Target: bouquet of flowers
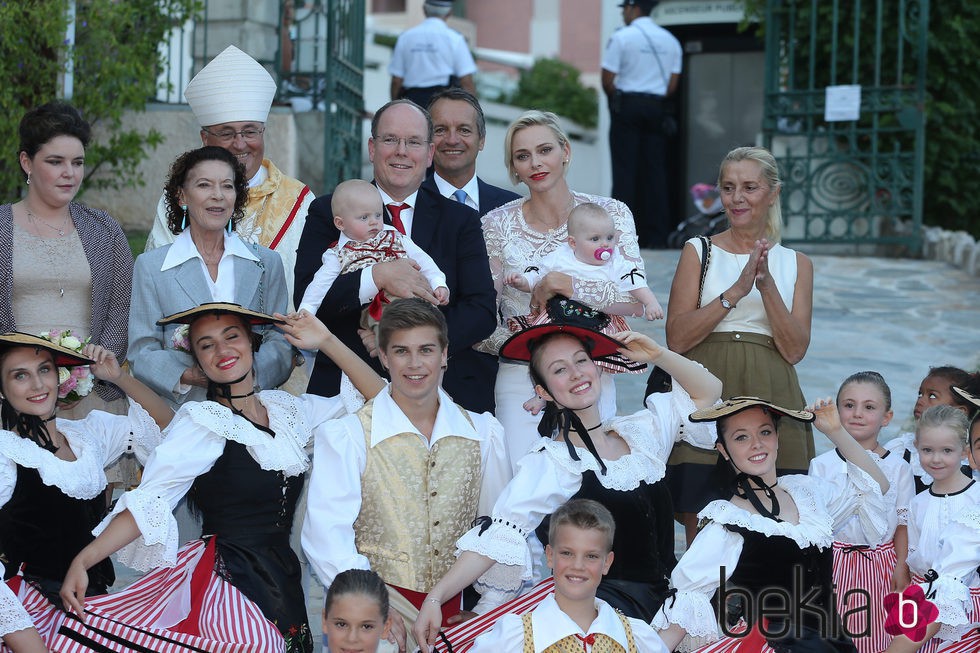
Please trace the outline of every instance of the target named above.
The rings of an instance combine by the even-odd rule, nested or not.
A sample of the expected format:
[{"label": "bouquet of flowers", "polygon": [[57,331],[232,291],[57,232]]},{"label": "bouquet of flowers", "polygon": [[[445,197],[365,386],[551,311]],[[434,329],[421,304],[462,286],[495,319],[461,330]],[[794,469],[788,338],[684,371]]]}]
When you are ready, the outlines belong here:
[{"label": "bouquet of flowers", "polygon": [[187,353],[192,353],[189,340],[189,325],[181,324],[175,330],[171,338],[171,346],[173,349]]},{"label": "bouquet of flowers", "polygon": [[[59,381],[58,397],[60,401],[67,403],[73,403],[88,395],[93,390],[95,378],[88,365],[68,367],[58,367]],[[79,352],[91,339],[81,340],[69,329],[62,331],[54,330],[43,332],[37,335],[43,339],[71,350]]]},{"label": "bouquet of flowers", "polygon": [[721,211],[723,207],[721,201],[720,196],[716,187],[706,183],[696,183],[689,189],[694,203],[698,211],[705,215],[712,215]]}]

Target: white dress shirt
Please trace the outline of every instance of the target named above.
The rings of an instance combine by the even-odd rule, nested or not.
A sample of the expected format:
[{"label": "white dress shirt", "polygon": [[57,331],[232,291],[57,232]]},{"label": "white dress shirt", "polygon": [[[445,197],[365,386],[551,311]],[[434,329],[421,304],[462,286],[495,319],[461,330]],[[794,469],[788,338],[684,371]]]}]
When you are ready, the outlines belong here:
[{"label": "white dress shirt", "polygon": [[436,171],[433,175],[435,183],[441,195],[452,200],[457,201],[454,194],[457,190],[462,190],[467,194],[465,205],[479,212],[479,189],[477,176],[475,175],[462,187],[458,189],[440,176]]}]

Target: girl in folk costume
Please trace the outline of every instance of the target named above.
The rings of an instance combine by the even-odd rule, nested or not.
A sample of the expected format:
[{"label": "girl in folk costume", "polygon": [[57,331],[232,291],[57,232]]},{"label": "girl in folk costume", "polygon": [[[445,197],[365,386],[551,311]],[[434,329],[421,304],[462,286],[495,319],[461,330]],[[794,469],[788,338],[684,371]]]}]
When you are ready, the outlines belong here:
[{"label": "girl in folk costume", "polygon": [[[174,413],[155,393],[121,369],[114,355],[103,347],[89,344],[82,349],[82,355],[36,336],[19,333],[0,334],[0,385],[3,429],[0,433],[0,552],[6,565],[7,586],[23,601],[35,627],[49,645],[64,615],[58,608],[58,588],[72,558],[93,539],[91,532],[105,513],[106,466],[116,461],[123,453],[133,450],[142,461],[161,440],[161,428],[169,422]],[[60,366],[89,365],[96,378],[113,383],[131,397],[128,415],[113,415],[96,409],[79,421],[56,418]],[[104,593],[115,579],[111,563],[106,561],[93,570],[92,594]]]},{"label": "girl in folk costume", "polygon": [[[695,412],[691,421],[717,421],[719,461],[716,471],[730,499],[711,502],[698,516],[706,523],[674,570],[670,580],[676,594],[653,620],[669,649],[675,649],[686,636],[715,639],[698,652],[781,653],[853,653],[857,650],[843,633],[832,595],[832,555],[833,529],[856,514],[873,537],[880,538],[886,523],[883,496],[889,489],[888,479],[863,448],[841,427],[835,406],[830,399],[817,402],[811,411],[789,410],[754,397],[736,397],[717,407]],[[849,479],[840,485],[802,475],[776,476],[779,419],[810,421],[816,416],[816,427],[827,434],[847,461]],[[774,612],[765,598],[772,593],[785,600],[798,601],[807,595],[807,610]],[[733,607],[725,597],[740,598],[741,614],[730,614]],[[717,589],[720,616],[709,602]],[[719,620],[726,636],[719,639]]]},{"label": "girl in folk costume", "polygon": [[[187,323],[193,356],[209,380],[208,401],[183,404],[172,422],[167,439],[148,460],[141,485],[119,499],[113,513],[96,528],[97,538],[74,558],[60,593],[66,607],[90,622],[83,609],[111,621],[185,641],[194,636],[200,649],[226,651],[313,651],[298,558],[288,544],[294,511],[309,464],[308,448],[315,427],[346,412],[340,397],[293,396],[278,390],[256,392],[252,357],[258,341],[251,326],[278,323],[292,345],[329,354],[346,370],[363,395],[372,396],[384,386],[379,377],[308,313],[273,317],[228,303],[210,303],[163,318],[161,324]],[[119,593],[85,602],[90,569],[118,550],[122,561],[140,570],[163,567]],[[176,523],[170,511],[187,492],[202,515],[204,540],[194,540],[178,551]],[[61,651],[80,651],[104,645],[105,630],[122,639],[118,628],[98,624],[73,624],[76,636],[57,641]],[[171,650],[163,643],[149,650]],[[142,638],[139,630],[125,637]]]},{"label": "girl in folk costume", "polygon": [[[614,339],[600,332],[575,325],[554,323],[530,328],[513,336],[500,350],[501,356],[529,362],[535,389],[550,402],[541,421],[539,444],[517,464],[518,471],[482,523],[465,534],[456,545],[462,552],[452,568],[430,592],[414,628],[417,637],[435,645],[438,628],[438,605],[448,596],[475,581],[487,600],[476,608],[485,614],[446,633],[456,652],[489,627],[502,613],[529,610],[548,595],[547,579],[530,594],[532,601],[522,596],[494,608],[504,598],[520,591],[523,583],[542,579],[534,564],[542,544],[548,544],[549,515],[570,498],[592,498],[610,510],[619,525],[614,539],[612,567],[599,585],[597,596],[628,616],[649,621],[668,594],[667,577],[675,564],[672,507],[663,479],[666,459],[676,439],[682,438],[706,447],[715,438],[711,429],[688,423],[687,413],[716,403],[722,384],[698,364],[665,349],[644,335],[623,331]],[[613,354],[661,366],[676,379],[672,392],[653,394],[647,400],[648,408],[631,415],[602,420],[599,411],[602,390],[595,360]]]},{"label": "girl in folk costume", "polygon": [[[919,385],[917,398],[913,410],[913,419],[916,424],[923,412],[931,406],[940,405],[948,405],[959,409],[969,415],[975,410],[969,403],[953,390],[953,387],[972,388],[980,381],[980,374],[971,374],[955,366],[944,365],[930,368],[928,373]],[[885,448],[898,454],[911,465],[914,478],[916,495],[925,490],[932,484],[933,480],[920,463],[915,443],[916,433],[914,428],[910,431],[904,432],[884,443]]]},{"label": "girl in folk costume", "polygon": [[[878,653],[886,647],[891,639],[884,629],[886,617],[884,598],[888,593],[905,589],[910,581],[906,560],[908,541],[907,525],[909,505],[914,495],[911,467],[900,456],[881,447],[878,441],[880,430],[889,423],[892,417],[890,389],[880,374],[871,370],[852,375],[845,380],[838,391],[836,402],[843,428],[866,450],[888,479],[890,487],[884,498],[888,508],[886,515],[887,526],[882,537],[869,536],[856,513],[834,529],[833,560],[833,573],[838,609],[846,631],[852,638],[860,653]],[[838,450],[834,449],[812,459],[808,475],[829,480],[838,486],[847,486],[847,463]]]},{"label": "girl in folk costume", "polygon": [[[966,454],[974,467],[980,448],[968,447],[968,432],[974,440],[980,439],[980,429],[975,422],[971,428],[963,411],[948,405],[936,405],[924,411],[919,419],[915,443],[923,470],[933,478],[932,485],[913,499],[910,510],[908,563],[914,583],[922,584],[928,598],[935,589],[937,595],[931,599],[939,608],[939,622],[947,626],[938,629],[940,635],[933,637],[937,627],[929,628],[927,642],[913,642],[906,636],[897,636],[888,651],[920,651],[934,653],[948,641],[959,639],[968,629],[962,615],[965,605],[971,605],[970,612],[980,607],[980,589],[968,590],[977,578],[962,574],[962,555],[975,557],[977,548],[959,550],[949,536],[960,528],[953,525],[964,515],[975,513],[980,503],[980,485],[962,471],[961,460]],[[946,563],[967,584],[956,589],[945,579],[937,584],[929,583],[935,576],[929,572],[941,571]],[[953,596],[962,604],[957,609],[953,605]],[[970,518],[961,527],[970,527]],[[969,396],[960,390],[959,397]],[[960,618],[951,616],[959,612]]]}]

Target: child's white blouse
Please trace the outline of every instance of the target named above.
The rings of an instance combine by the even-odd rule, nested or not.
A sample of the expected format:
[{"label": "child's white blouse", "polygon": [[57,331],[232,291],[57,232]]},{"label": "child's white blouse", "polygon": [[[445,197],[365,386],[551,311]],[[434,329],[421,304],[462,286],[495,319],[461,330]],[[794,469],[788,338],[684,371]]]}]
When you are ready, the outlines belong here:
[{"label": "child's white blouse", "polygon": [[907,562],[912,573],[922,576],[935,565],[941,554],[950,526],[955,518],[960,512],[980,504],[980,484],[972,480],[969,486],[957,493],[946,495],[935,495],[930,488],[916,495],[911,502],[908,529],[909,540]]},{"label": "child's white blouse", "polygon": [[[956,641],[972,628],[980,627],[980,614],[972,612],[971,588],[980,587],[977,569],[980,564],[980,505],[974,505],[955,516],[948,529],[941,552],[933,567],[939,576],[932,586],[936,593],[931,600],[938,607],[941,626],[936,636],[941,639]],[[927,590],[927,583],[922,583],[923,590]]]},{"label": "child's white blouse", "polygon": [[[888,509],[885,516],[887,522],[882,538],[875,538],[865,531],[857,514],[853,514],[834,530],[834,540],[850,544],[876,546],[892,540],[897,526],[907,525],[910,503],[915,494],[913,477],[910,465],[896,453],[889,452],[883,457],[869,450],[869,455],[885,475],[889,483],[889,490],[884,496],[884,501]],[[847,482],[847,465],[845,460],[835,448],[810,460],[809,475],[816,478],[831,480],[838,484]]]}]

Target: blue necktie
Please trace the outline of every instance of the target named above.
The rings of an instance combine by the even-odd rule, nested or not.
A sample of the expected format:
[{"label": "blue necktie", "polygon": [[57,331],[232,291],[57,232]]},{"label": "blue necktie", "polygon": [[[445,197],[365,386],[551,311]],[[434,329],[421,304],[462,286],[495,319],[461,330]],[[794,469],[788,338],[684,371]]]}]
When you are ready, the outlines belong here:
[{"label": "blue necktie", "polygon": [[456,201],[466,206],[467,194],[463,189],[458,189],[453,193],[453,197],[454,197]]}]

